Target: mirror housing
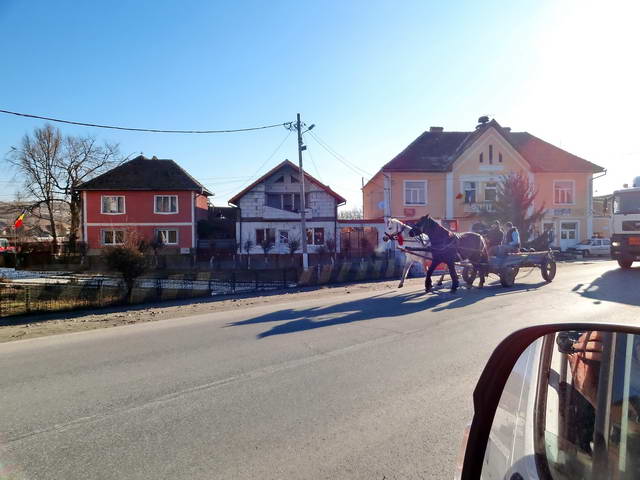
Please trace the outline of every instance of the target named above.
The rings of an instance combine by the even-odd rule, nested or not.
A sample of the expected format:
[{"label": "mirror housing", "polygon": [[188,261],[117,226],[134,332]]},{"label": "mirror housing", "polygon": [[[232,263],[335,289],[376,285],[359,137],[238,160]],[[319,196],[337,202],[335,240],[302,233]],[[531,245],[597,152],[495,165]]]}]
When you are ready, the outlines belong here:
[{"label": "mirror housing", "polygon": [[[496,411],[508,379],[520,355],[532,344],[543,336],[563,331],[596,331],[640,335],[640,327],[622,324],[578,323],[566,323],[564,324],[550,324],[530,327],[514,332],[501,342],[492,354],[483,371],[473,393],[474,415],[468,434],[462,469],[459,478],[463,480],[480,479],[482,473],[486,450]],[[540,382],[540,376],[535,383]]]}]

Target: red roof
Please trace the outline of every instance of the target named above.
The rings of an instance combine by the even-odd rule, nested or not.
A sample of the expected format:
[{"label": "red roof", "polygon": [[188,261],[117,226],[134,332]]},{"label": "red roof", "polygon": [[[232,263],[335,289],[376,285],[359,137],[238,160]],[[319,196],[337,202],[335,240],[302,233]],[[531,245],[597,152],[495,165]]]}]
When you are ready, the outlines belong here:
[{"label": "red roof", "polygon": [[[299,167],[289,160],[285,160],[279,164],[244,189],[229,200],[230,204],[237,205],[241,197],[242,197],[256,186],[262,182],[267,178],[275,174],[276,172],[284,167],[290,167],[299,174],[300,172]],[[323,189],[323,190],[336,199],[338,204],[346,203],[346,199],[334,191],[328,186],[322,183],[310,175],[305,170],[304,174],[307,181],[315,184]]]}]

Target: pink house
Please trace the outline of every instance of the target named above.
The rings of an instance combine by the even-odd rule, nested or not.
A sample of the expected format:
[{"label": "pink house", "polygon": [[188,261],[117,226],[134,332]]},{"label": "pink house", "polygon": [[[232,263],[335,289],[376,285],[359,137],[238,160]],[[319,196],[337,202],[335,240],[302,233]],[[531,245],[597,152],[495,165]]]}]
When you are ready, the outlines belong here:
[{"label": "pink house", "polygon": [[165,250],[174,249],[175,253],[189,254],[194,252],[197,244],[197,221],[207,218],[209,191],[172,160],[139,156],[79,186],[77,190],[82,195],[82,236],[88,247],[90,254],[97,254],[103,247],[121,245],[130,232],[134,232],[149,241],[156,239],[163,243]]}]

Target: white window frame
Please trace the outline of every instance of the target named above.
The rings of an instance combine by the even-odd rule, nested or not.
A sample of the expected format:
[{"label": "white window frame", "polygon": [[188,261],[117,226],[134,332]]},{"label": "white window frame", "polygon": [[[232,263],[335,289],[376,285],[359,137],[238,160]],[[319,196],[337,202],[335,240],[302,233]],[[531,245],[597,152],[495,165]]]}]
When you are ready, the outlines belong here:
[{"label": "white window frame", "polygon": [[[100,207],[101,214],[108,215],[122,215],[126,214],[126,197],[123,195],[102,195],[101,198],[101,209]],[[122,198],[122,205],[123,211],[121,212],[108,212],[104,211],[104,202],[106,198],[116,199],[118,198]]]},{"label": "white window frame", "polygon": [[157,239],[159,233],[162,232],[167,232],[166,237],[168,240],[169,236],[168,232],[171,231],[175,231],[176,233],[176,241],[174,242],[163,242],[163,245],[178,245],[179,243],[179,230],[174,228],[157,228],[155,231],[155,239]]},{"label": "white window frame", "polygon": [[[421,206],[428,205],[428,180],[403,180],[403,192],[404,206]],[[409,203],[407,197],[407,185],[409,182],[414,183],[422,183],[424,187],[424,202],[420,203]],[[411,190],[418,191],[415,188]]]},{"label": "white window frame", "polygon": [[[491,202],[493,203],[497,201],[497,196],[498,186],[497,182],[493,182],[487,181],[489,182],[484,182],[483,194],[483,198],[484,202]],[[493,200],[487,200],[486,195],[487,190],[491,190],[495,191],[495,199]],[[493,184],[493,186],[488,186],[489,184]]]},{"label": "white window frame", "polygon": [[[125,230],[121,229],[101,229],[100,238],[101,245],[106,246],[119,246],[124,244],[126,234]],[[108,232],[112,232],[114,241],[113,243],[106,243],[105,240],[105,233]],[[116,232],[122,232],[123,234],[123,241],[118,243],[119,242],[115,242],[116,236]]]},{"label": "white window frame", "polygon": [[[178,195],[154,195],[154,203],[153,208],[154,210],[154,214],[167,215],[174,215],[179,213],[179,202]],[[174,197],[176,200],[176,211],[174,212],[166,212],[158,211],[157,208],[157,199],[159,198],[163,198],[166,197],[170,197],[168,198]]]},{"label": "white window frame", "polygon": [[[277,242],[280,244],[284,245],[288,245],[289,241],[289,230],[283,229],[279,229],[281,230],[278,230],[277,238]],[[282,234],[282,233],[286,233],[286,241],[283,241]]]},{"label": "white window frame", "polygon": [[[553,205],[575,205],[576,195],[575,180],[571,179],[565,179],[563,180],[554,180],[553,185]],[[572,187],[571,193],[572,197],[572,202],[568,203],[556,203],[556,185],[559,183],[571,183]]]}]

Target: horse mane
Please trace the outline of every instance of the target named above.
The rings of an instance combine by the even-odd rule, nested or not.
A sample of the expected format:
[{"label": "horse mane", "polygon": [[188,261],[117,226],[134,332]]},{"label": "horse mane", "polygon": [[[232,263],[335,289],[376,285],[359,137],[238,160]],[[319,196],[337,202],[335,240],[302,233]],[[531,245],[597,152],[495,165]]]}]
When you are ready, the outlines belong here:
[{"label": "horse mane", "polygon": [[427,234],[431,240],[431,242],[435,244],[439,244],[447,242],[453,238],[458,238],[458,235],[450,231],[443,226],[432,218],[427,216],[423,221],[428,225],[429,232],[422,232]]}]

